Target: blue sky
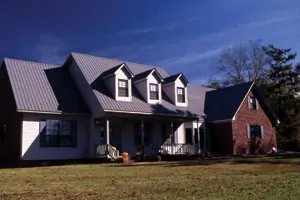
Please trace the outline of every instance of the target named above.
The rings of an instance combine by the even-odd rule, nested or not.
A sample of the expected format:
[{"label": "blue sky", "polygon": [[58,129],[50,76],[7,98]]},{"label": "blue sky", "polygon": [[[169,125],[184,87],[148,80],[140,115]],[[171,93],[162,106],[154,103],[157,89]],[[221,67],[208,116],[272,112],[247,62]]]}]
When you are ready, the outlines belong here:
[{"label": "blue sky", "polygon": [[265,44],[272,43],[279,47],[291,48],[300,54],[300,0],[294,0],[285,1],[279,0],[190,0],[186,1],[166,0],[162,1],[120,0],[110,0],[106,1],[94,0],[79,1],[75,0],[53,0],[49,1],[41,0],[28,0],[24,1],[8,0],[1,0],[0,22],[1,26],[0,37],[0,58],[7,57],[56,64],[62,64],[70,52],[76,52],[83,53],[164,67],[170,74],[184,72],[192,84],[203,84],[211,77],[218,76],[214,64],[221,52],[233,45],[250,40],[260,40]]}]

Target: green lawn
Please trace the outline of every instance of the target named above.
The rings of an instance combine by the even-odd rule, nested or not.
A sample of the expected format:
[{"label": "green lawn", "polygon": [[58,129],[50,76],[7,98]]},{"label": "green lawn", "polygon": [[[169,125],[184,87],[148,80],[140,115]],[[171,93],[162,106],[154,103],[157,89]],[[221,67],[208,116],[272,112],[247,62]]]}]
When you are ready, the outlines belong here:
[{"label": "green lawn", "polygon": [[139,163],[127,165],[119,164],[100,164],[78,165],[59,166],[30,168],[6,169],[0,169],[0,199],[88,199],[102,199],[106,200],[115,199],[208,199],[212,200],[217,199],[235,199],[240,200],[249,199],[253,200],[264,199],[279,199],[299,200],[300,196],[300,158],[291,158],[265,157],[263,158],[239,159],[213,161],[165,162]]}]

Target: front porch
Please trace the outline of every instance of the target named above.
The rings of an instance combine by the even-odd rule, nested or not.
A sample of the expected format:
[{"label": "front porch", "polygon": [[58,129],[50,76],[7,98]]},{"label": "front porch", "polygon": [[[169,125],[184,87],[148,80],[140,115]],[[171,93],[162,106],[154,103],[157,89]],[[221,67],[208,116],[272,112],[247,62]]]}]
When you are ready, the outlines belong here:
[{"label": "front porch", "polygon": [[123,152],[127,152],[131,158],[133,157],[138,153],[151,156],[158,155],[194,155],[203,152],[203,144],[201,148],[200,137],[200,130],[199,132],[200,123],[198,119],[197,128],[192,130],[190,139],[186,138],[187,133],[185,133],[184,123],[195,123],[195,119],[170,118],[162,117],[128,117],[115,116],[94,120],[94,131],[91,138],[91,141],[93,145],[93,157],[96,158],[106,157],[111,159],[120,158]]}]

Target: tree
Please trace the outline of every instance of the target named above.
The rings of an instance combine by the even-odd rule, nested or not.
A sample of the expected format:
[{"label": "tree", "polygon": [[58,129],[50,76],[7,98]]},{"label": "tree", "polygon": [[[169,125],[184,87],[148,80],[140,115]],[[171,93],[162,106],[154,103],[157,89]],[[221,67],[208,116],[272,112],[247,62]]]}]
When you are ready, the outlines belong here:
[{"label": "tree", "polygon": [[217,67],[218,71],[224,74],[224,78],[218,81],[222,86],[226,86],[239,84],[252,81],[263,82],[267,74],[268,68],[267,70],[268,64],[268,58],[263,50],[262,46],[259,41],[250,41],[246,44],[240,44],[232,47],[221,54],[220,58],[217,63]]},{"label": "tree", "polygon": [[289,139],[293,138],[297,133],[298,129],[300,125],[300,115],[299,100],[297,99],[297,95],[300,90],[300,84],[299,71],[300,67],[297,64],[294,68],[292,61],[296,58],[297,54],[290,52],[293,50],[291,48],[283,49],[277,48],[273,45],[271,45],[262,48],[269,57],[269,61],[270,69],[268,74],[267,85],[267,94],[269,101],[281,122],[280,126],[278,128],[278,132],[283,136]]}]

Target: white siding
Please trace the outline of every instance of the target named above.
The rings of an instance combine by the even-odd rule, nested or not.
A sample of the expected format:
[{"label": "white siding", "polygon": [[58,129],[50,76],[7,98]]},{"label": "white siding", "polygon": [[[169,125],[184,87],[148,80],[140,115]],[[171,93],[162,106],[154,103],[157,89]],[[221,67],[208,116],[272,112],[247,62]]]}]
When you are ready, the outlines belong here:
[{"label": "white siding", "polygon": [[148,81],[145,80],[135,83],[135,85],[139,92],[141,94],[145,101],[147,101],[147,82]]},{"label": "white siding", "polygon": [[[23,114],[22,143],[22,160],[41,160],[64,159],[79,159],[86,158],[88,155],[89,119],[88,117],[69,117],[50,115]],[[44,148],[40,147],[39,132],[39,123],[40,119],[62,119],[77,120],[77,148],[60,147],[52,148],[53,147]]]},{"label": "white siding", "polygon": [[175,133],[175,143],[181,144],[185,143],[185,128],[183,123],[181,126],[179,126]]},{"label": "white siding", "polygon": [[165,85],[162,87],[162,88],[165,93],[169,98],[172,102],[174,105],[176,101],[175,96],[176,92],[175,94],[175,84],[173,83]]},{"label": "white siding", "polygon": [[75,82],[77,87],[93,115],[93,117],[99,117],[104,115],[104,112],[99,103],[91,87],[86,80],[83,75],[76,63],[73,61],[71,65],[69,67],[69,71]]},{"label": "white siding", "polygon": [[116,91],[117,87],[116,86],[115,75],[114,75],[110,77],[105,80],[105,84],[109,91],[113,96],[115,99],[116,97]]}]

